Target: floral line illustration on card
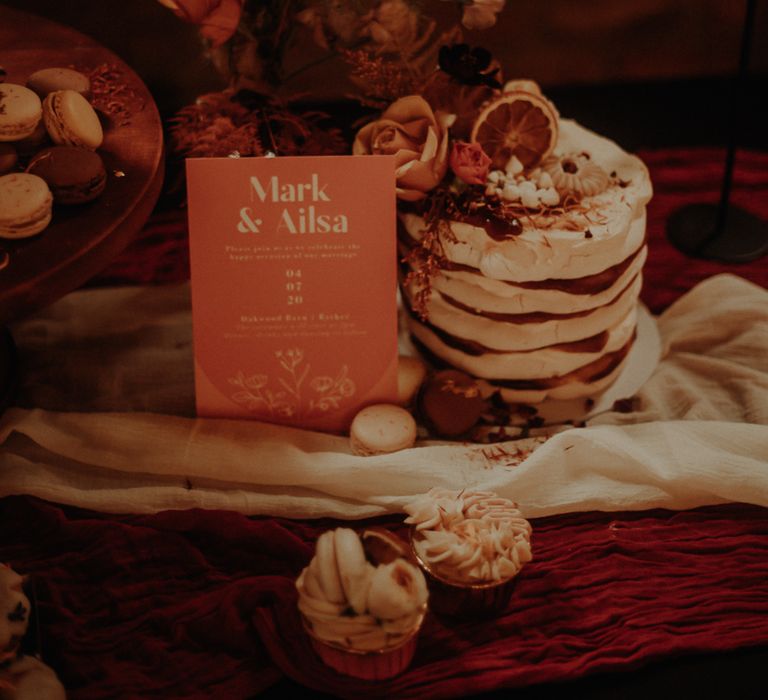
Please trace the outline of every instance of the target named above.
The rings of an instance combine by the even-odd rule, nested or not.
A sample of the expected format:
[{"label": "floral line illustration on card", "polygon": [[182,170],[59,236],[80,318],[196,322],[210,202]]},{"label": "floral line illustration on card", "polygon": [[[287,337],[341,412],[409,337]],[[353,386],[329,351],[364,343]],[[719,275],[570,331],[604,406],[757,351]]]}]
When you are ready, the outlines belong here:
[{"label": "floral line illustration on card", "polygon": [[240,389],[231,395],[232,400],[242,405],[250,411],[259,412],[267,411],[270,416],[289,418],[322,414],[340,408],[345,399],[353,397],[356,392],[356,385],[349,377],[349,369],[346,364],[342,365],[335,377],[328,375],[317,375],[307,381],[310,371],[310,364],[304,364],[304,351],[298,347],[275,351],[275,357],[282,373],[274,379],[279,388],[273,388],[271,377],[265,374],[247,375],[240,369],[235,376],[228,378],[229,383]]}]

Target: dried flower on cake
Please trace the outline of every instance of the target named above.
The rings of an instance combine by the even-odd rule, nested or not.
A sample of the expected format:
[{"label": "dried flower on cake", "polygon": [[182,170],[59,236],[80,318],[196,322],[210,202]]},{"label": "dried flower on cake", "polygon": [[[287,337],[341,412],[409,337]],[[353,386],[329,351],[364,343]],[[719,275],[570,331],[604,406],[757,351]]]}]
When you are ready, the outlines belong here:
[{"label": "dried flower on cake", "polygon": [[380,119],[365,126],[358,132],[353,145],[353,153],[357,155],[395,155],[397,198],[409,201],[416,201],[425,198],[426,194],[438,185],[446,173],[448,154],[448,129],[454,119],[453,115],[435,114],[427,102],[420,96],[412,95],[398,100],[385,111]]},{"label": "dried flower on cake", "polygon": [[491,160],[478,143],[453,142],[449,163],[454,173],[463,183],[480,185],[485,184],[491,164]]}]

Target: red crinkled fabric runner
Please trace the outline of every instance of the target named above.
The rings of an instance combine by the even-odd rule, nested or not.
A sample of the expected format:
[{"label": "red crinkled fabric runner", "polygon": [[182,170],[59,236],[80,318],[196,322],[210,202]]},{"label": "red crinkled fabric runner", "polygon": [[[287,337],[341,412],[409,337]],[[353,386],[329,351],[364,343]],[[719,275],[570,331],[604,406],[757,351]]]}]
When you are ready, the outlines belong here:
[{"label": "red crinkled fabric runner", "polygon": [[[151,516],[109,516],[58,506],[29,497],[9,497],[0,502],[0,558],[35,580],[45,658],[60,673],[72,699],[133,698],[247,698],[272,686],[283,674],[315,690],[346,697],[438,698],[575,678],[600,671],[635,668],[656,659],[684,653],[722,651],[768,642],[768,509],[736,504],[680,512],[590,513],[557,516],[533,521],[535,558],[520,577],[507,613],[491,622],[454,622],[428,616],[410,669],[390,681],[369,683],[337,675],[316,658],[296,614],[294,579],[311,557],[318,534],[337,523],[247,517],[230,512],[194,510],[166,512]],[[404,535],[401,517],[374,521]]]},{"label": "red crinkled fabric runner", "polygon": [[181,282],[189,279],[189,254],[186,209],[175,208],[154,213],[143,229],[123,253],[107,268],[89,282],[87,286],[118,285],[162,284]]},{"label": "red crinkled fabric runner", "polygon": [[[648,258],[643,270],[644,282],[641,298],[654,313],[659,313],[702,280],[719,273],[728,272],[745,278],[764,287],[768,287],[768,265],[765,257],[746,264],[730,264],[689,258],[667,241],[665,231],[666,221],[674,211],[687,204],[719,202],[725,155],[721,148],[689,148],[646,151],[639,154],[649,169],[654,189],[654,196],[648,206]],[[768,223],[768,153],[749,151],[738,151],[736,155],[731,203],[759,216]]]}]

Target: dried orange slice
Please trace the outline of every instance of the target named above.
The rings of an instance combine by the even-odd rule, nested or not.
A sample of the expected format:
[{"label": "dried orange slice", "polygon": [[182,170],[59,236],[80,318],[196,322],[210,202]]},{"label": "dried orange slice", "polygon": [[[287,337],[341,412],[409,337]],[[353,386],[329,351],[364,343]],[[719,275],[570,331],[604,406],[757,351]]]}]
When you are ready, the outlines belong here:
[{"label": "dried orange slice", "polygon": [[532,168],[551,153],[557,141],[558,134],[557,115],[550,103],[542,95],[520,90],[517,90],[503,94],[484,107],[474,123],[470,141],[479,143],[491,159],[494,168],[504,169],[512,156],[516,156],[525,168]]}]

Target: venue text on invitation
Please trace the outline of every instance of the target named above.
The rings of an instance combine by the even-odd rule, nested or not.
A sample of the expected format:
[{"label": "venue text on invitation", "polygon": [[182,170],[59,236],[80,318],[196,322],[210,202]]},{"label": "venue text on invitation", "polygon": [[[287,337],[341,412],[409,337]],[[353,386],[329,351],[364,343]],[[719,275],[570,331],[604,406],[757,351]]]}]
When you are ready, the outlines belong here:
[{"label": "venue text on invitation", "polygon": [[251,418],[319,430],[343,432],[359,409],[372,403],[394,401],[397,395],[397,335],[394,164],[391,157],[353,156],[188,159],[187,172],[197,415],[211,417]]}]

